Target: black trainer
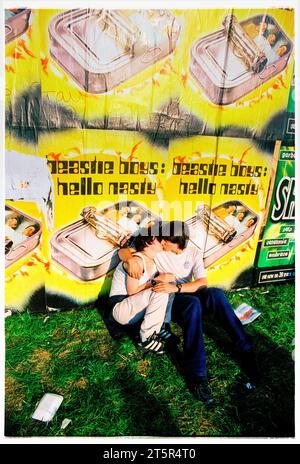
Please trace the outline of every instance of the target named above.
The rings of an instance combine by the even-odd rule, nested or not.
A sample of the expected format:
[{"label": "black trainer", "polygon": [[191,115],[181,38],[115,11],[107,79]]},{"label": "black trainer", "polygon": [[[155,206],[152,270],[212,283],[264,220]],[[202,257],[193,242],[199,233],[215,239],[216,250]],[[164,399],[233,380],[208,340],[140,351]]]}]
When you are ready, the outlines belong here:
[{"label": "black trainer", "polygon": [[159,333],[158,332],[158,337],[165,343],[179,344],[180,341],[178,337],[172,333],[171,328],[169,323],[165,323],[162,327]]},{"label": "black trainer", "polygon": [[140,341],[137,345],[138,349],[144,353],[148,353],[163,354],[165,353],[164,346],[164,344],[159,338],[155,331],[151,336],[147,338],[144,342]]},{"label": "black trainer", "polygon": [[157,334],[160,339],[164,342],[171,338],[172,337],[172,333],[171,333],[170,329],[166,328],[166,325],[163,325],[159,333]]},{"label": "black trainer", "polygon": [[252,350],[248,350],[241,353],[240,354],[240,364],[241,368],[244,373],[248,378],[251,381],[248,383],[257,383],[259,379],[259,372],[254,353]]},{"label": "black trainer", "polygon": [[208,381],[206,376],[200,376],[198,377],[192,377],[188,382],[191,393],[195,396],[195,398],[199,400],[208,405],[213,403],[214,401],[212,397],[211,391],[209,387]]}]

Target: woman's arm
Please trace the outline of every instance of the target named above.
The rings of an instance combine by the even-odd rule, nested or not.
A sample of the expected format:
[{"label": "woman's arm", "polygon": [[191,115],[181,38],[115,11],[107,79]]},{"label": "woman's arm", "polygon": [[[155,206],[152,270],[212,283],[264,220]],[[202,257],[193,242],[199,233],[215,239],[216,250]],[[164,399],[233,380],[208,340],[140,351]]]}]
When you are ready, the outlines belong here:
[{"label": "woman's arm", "polygon": [[126,284],[127,292],[129,296],[137,293],[141,291],[151,287],[151,281],[149,281],[141,285],[139,285],[139,279],[135,279],[131,277],[127,274],[126,277]]},{"label": "woman's arm", "polygon": [[119,257],[124,264],[124,267],[127,273],[133,278],[139,280],[143,272],[143,263],[140,257],[136,256],[133,256],[133,253],[137,251],[133,248],[121,248],[118,253]]}]

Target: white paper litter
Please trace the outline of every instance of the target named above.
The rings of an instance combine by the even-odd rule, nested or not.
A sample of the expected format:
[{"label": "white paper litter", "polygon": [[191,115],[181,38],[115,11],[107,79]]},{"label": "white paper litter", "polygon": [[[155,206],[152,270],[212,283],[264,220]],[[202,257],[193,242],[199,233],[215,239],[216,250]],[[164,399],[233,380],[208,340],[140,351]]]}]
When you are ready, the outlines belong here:
[{"label": "white paper litter", "polygon": [[54,190],[53,181],[47,164],[47,160],[38,156],[21,153],[11,150],[7,150],[5,156],[5,180],[6,178],[5,199],[15,201],[19,200],[28,201],[34,201],[39,204],[44,214],[48,228],[53,230],[54,203]]},{"label": "white paper litter", "polygon": [[63,396],[56,394],[50,393],[46,393],[42,398],[32,416],[33,419],[39,420],[45,422],[49,422],[54,416],[63,400]]},{"label": "white paper litter", "polygon": [[62,421],[61,428],[61,429],[65,429],[71,422],[71,420],[66,418]]}]

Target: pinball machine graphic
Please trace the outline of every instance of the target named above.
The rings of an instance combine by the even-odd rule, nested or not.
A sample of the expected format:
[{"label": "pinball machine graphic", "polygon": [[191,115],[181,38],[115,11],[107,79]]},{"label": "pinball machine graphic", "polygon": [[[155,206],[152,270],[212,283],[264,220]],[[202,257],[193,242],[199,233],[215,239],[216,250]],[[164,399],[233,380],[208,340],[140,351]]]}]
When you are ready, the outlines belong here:
[{"label": "pinball machine graphic", "polygon": [[5,9],[5,44],[10,42],[24,33],[27,29],[29,25],[29,21],[31,13],[31,9],[27,9],[23,8],[24,9]]},{"label": "pinball machine graphic", "polygon": [[[233,250],[253,235],[258,221],[258,215],[241,202],[235,201],[233,202],[227,202],[217,206],[212,209],[206,204],[199,204],[196,211],[196,215],[185,221],[189,228],[190,239],[204,254],[204,264],[206,268],[210,266],[228,253]],[[229,209],[231,204],[235,205],[233,210]]]},{"label": "pinball machine graphic", "polygon": [[124,201],[112,205],[102,210],[98,210],[93,207],[85,207],[81,213],[82,219],[75,222],[62,228],[55,233],[51,239],[51,253],[52,259],[69,272],[81,280],[86,281],[94,280],[104,275],[119,263],[118,251],[121,246],[128,245],[132,243],[140,228],[148,227],[160,218],[140,204],[134,201]]},{"label": "pinball machine graphic", "polygon": [[168,55],[174,50],[180,31],[180,26],[170,11],[166,10],[116,10],[94,9],[72,9],[55,17],[49,25],[50,53],[53,58],[77,83],[84,90],[91,93],[100,93],[107,92],[149,66]]},{"label": "pinball machine graphic", "polygon": [[264,83],[284,70],[287,64],[293,48],[293,43],[273,17],[266,14],[252,17],[239,23],[234,15],[227,15],[223,21],[223,28],[205,36],[195,41],[191,49],[190,70],[191,74],[207,96],[214,103],[220,105],[228,105],[239,99]]},{"label": "pinball machine graphic", "polygon": [[9,266],[30,253],[34,249],[38,246],[41,236],[41,222],[36,219],[13,207],[5,204],[5,267]]}]

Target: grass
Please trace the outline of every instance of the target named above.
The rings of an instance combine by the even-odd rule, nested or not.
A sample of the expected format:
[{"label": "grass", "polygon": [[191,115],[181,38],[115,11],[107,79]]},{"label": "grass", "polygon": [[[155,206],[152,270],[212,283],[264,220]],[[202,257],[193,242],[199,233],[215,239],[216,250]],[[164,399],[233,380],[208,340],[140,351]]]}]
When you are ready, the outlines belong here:
[{"label": "grass", "polygon": [[[191,395],[172,361],[166,356],[142,356],[128,336],[118,341],[111,338],[98,309],[85,309],[45,314],[17,313],[5,320],[6,332],[6,362],[5,435],[18,437],[45,436],[110,437],[114,436],[227,437],[294,437],[294,363],[291,356],[294,336],[294,284],[289,284],[273,285],[237,292],[231,292],[227,295],[235,308],[241,302],[246,302],[262,312],[261,316],[246,328],[254,343],[262,373],[262,381],[252,393],[248,393],[239,380],[240,368],[232,356],[230,342],[225,334],[211,323],[205,323],[205,341],[210,382],[216,402],[215,406],[208,408]],[[64,400],[52,421],[47,424],[30,418],[37,404],[46,391],[63,395]],[[72,420],[64,431],[60,427],[64,417]],[[174,332],[181,336],[181,329],[174,324]]]}]

